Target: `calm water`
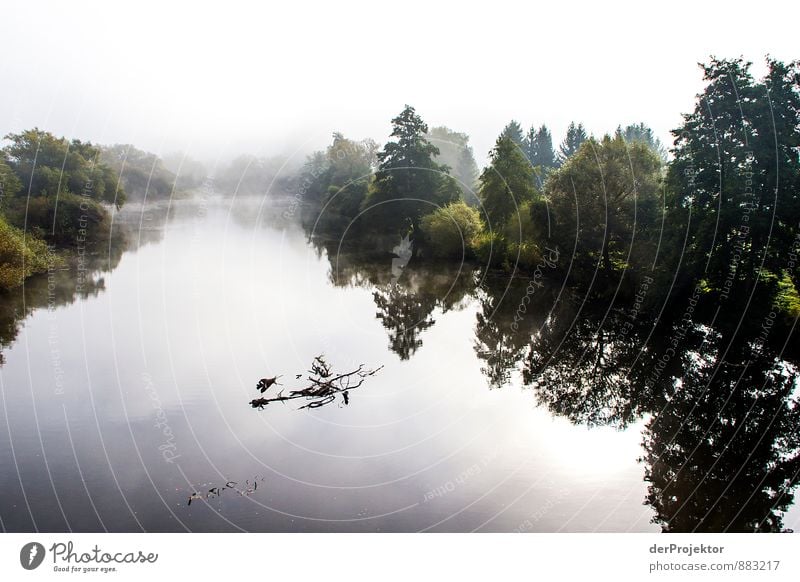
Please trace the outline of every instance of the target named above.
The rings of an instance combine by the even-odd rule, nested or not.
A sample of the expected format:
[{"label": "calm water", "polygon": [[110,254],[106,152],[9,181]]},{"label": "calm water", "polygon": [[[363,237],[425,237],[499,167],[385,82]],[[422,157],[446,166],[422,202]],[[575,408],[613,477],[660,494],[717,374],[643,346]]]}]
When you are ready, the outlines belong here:
[{"label": "calm water", "polygon": [[[593,401],[592,393],[570,403],[570,372],[581,368],[580,349],[563,344],[558,353],[579,355],[548,363],[544,385],[523,387],[523,374],[537,367],[524,356],[532,332],[558,319],[559,288],[534,294],[518,333],[509,329],[526,287],[452,267],[415,267],[412,261],[398,280],[393,274],[391,259],[363,262],[329,254],[332,246],[309,244],[305,233],[275,210],[250,202],[206,201],[125,210],[116,223],[129,230],[129,246],[94,258],[88,280],[80,281],[74,271],[61,271],[32,280],[24,290],[3,299],[0,438],[0,524],[5,531],[660,531],[653,502],[648,502],[648,454],[662,436],[646,406]],[[302,387],[296,378],[321,353],[337,372],[364,365],[383,369],[349,394],[349,401],[301,411],[299,401],[250,408],[258,378],[280,375],[285,388]],[[738,507],[728,501],[700,508],[732,512]],[[798,527],[797,513],[789,511],[783,526]],[[675,491],[692,485],[677,477]]]}]

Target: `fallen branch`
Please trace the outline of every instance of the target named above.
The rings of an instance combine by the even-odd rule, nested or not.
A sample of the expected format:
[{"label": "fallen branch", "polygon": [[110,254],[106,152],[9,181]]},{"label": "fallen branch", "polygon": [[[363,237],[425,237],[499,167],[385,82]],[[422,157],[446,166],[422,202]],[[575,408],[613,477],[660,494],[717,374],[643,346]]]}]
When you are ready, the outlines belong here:
[{"label": "fallen branch", "polygon": [[[299,409],[309,409],[318,408],[334,402],[340,394],[345,405],[349,404],[349,391],[359,388],[367,378],[374,375],[383,368],[383,366],[373,369],[366,369],[364,364],[360,364],[355,370],[340,374],[334,374],[330,365],[325,361],[324,356],[320,355],[315,358],[311,365],[307,378],[308,386],[297,390],[292,390],[286,395],[282,389],[277,395],[270,397],[261,397],[253,400],[249,403],[253,408],[262,409],[267,405],[274,402],[284,402],[299,399],[305,399],[310,401]],[[260,381],[256,388],[263,393],[276,382],[272,382],[267,387]],[[296,378],[302,377],[297,374]]]}]

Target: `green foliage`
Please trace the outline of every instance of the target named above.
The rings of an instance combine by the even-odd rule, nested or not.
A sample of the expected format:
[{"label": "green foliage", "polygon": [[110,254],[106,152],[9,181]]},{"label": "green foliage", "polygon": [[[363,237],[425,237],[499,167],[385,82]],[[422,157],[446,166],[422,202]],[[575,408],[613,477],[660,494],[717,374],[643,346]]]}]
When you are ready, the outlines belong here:
[{"label": "green foliage", "polygon": [[[712,294],[732,309],[769,310],[778,292],[778,284],[765,284],[759,273],[782,273],[787,265],[787,258],[792,251],[800,217],[800,161],[797,153],[800,146],[800,74],[797,63],[786,64],[768,59],[768,74],[762,81],[756,81],[750,73],[750,63],[741,59],[725,60],[712,59],[703,69],[706,86],[693,111],[685,116],[683,124],[672,132],[675,136],[674,159],[668,170],[668,222],[671,234],[665,246],[680,250],[685,241],[685,251],[671,257],[670,270],[680,265],[683,288],[691,288],[695,279],[705,278]],[[796,271],[791,275],[797,285]]]},{"label": "green foliage", "polygon": [[549,172],[558,166],[558,161],[553,146],[552,137],[550,132],[546,125],[542,125],[538,130],[533,125],[530,129],[525,141],[526,154],[531,164],[535,169],[537,173],[536,178],[538,189],[543,189],[544,183]]},{"label": "green foliage", "polygon": [[427,242],[432,250],[433,255],[442,258],[460,258],[472,255],[472,248],[476,238],[483,231],[483,226],[479,212],[462,201],[457,201],[449,204],[422,218],[421,228]]},{"label": "green foliage", "polygon": [[129,144],[125,145],[119,144],[107,147],[101,147],[100,160],[118,174],[124,190],[129,198],[134,198],[138,200],[149,200],[169,198],[173,193],[175,185],[175,175],[165,168],[162,160],[154,154],[140,150]]},{"label": "green foliage", "polygon": [[608,275],[613,271],[626,266],[643,267],[652,259],[661,223],[659,213],[660,159],[650,148],[639,142],[627,144],[621,136],[606,136],[599,142],[591,138],[558,170],[554,172],[547,184],[546,191],[552,210],[551,234],[553,242],[559,246],[562,253],[572,253],[572,269],[577,282],[589,283],[598,267]]},{"label": "green foliage", "polygon": [[636,141],[641,142],[649,146],[659,157],[664,164],[668,161],[667,152],[659,138],[655,135],[651,128],[641,121],[640,123],[628,125],[623,130],[620,126],[617,131],[624,138],[626,142],[632,142]]},{"label": "green foliage", "polygon": [[791,318],[796,318],[800,317],[800,295],[789,274],[785,273],[778,284],[778,294],[775,303],[777,308],[786,315]]},{"label": "green foliage", "polygon": [[543,240],[540,236],[540,230],[532,215],[534,206],[538,205],[538,201],[526,201],[520,206],[519,211],[510,218],[504,230],[503,237],[505,241],[505,264],[510,268],[534,269],[542,259],[539,242]]},{"label": "green foliage", "polygon": [[120,208],[125,201],[125,193],[114,170],[100,160],[100,149],[87,142],[76,140],[69,141],[64,138],[57,138],[51,134],[37,129],[4,136],[11,143],[4,148],[6,160],[23,186],[22,194],[29,194],[34,197],[55,197],[64,193],[80,194],[97,201],[115,205]]},{"label": "green foliage", "polygon": [[332,142],[325,152],[316,152],[309,157],[303,171],[299,188],[304,192],[305,199],[315,208],[314,219],[317,229],[324,231],[341,231],[357,216],[367,195],[369,186],[376,163],[377,144],[369,139],[358,141],[348,139],[339,133],[334,133]]},{"label": "green foliage", "polygon": [[5,199],[16,196],[20,191],[22,186],[18,178],[9,165],[6,159],[5,152],[0,149],[0,210],[2,209]]},{"label": "green foliage", "polygon": [[512,139],[505,135],[500,135],[491,154],[490,164],[481,174],[479,195],[487,221],[487,227],[491,230],[502,230],[511,216],[518,212],[519,207],[527,201],[532,200],[535,194],[533,169],[527,159]]},{"label": "green foliage", "polygon": [[516,120],[512,120],[506,126],[501,133],[501,137],[509,138],[519,149],[524,149],[525,141],[523,134],[522,126]]},{"label": "green foliage", "polygon": [[39,196],[27,200],[19,198],[10,202],[6,210],[6,216],[11,223],[59,246],[66,247],[80,247],[88,244],[108,241],[111,236],[111,219],[107,210],[97,202],[89,198],[68,193],[63,193],[58,198]]},{"label": "green foliage", "polygon": [[507,245],[504,235],[498,232],[484,231],[476,236],[473,241],[473,251],[477,259],[482,265],[492,268],[499,268],[506,265],[507,251]]},{"label": "green foliage", "polygon": [[456,199],[457,195],[446,169],[434,161],[440,150],[425,138],[429,128],[411,106],[407,106],[398,116],[392,120],[392,138],[378,155],[379,167],[363,209],[369,210],[371,226],[385,232],[398,233],[407,229],[409,224],[415,232],[423,215]]},{"label": "green foliage", "polygon": [[5,290],[16,287],[32,274],[46,271],[52,258],[45,243],[41,240],[29,234],[25,235],[22,231],[9,224],[4,218],[0,215],[0,289]]},{"label": "green foliage", "polygon": [[559,165],[563,164],[578,151],[583,142],[587,140],[588,136],[582,123],[576,124],[572,121],[569,126],[565,137],[559,148],[558,159]]}]

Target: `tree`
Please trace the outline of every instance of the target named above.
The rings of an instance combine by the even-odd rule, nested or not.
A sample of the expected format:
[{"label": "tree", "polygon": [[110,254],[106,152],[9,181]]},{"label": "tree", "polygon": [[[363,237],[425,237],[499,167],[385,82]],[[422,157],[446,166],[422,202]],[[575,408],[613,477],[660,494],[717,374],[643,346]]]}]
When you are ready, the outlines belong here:
[{"label": "tree", "polygon": [[434,161],[440,150],[426,139],[428,127],[412,107],[408,105],[392,122],[392,138],[377,155],[379,164],[372,186],[363,208],[373,215],[371,221],[373,226],[382,230],[398,233],[409,226],[417,232],[421,216],[457,198],[458,190],[452,179],[447,173],[447,169]]},{"label": "tree", "polygon": [[602,268],[607,277],[615,270],[645,265],[652,261],[653,247],[661,224],[659,213],[660,160],[650,148],[641,143],[626,144],[620,134],[612,138],[607,135],[599,142],[592,138],[583,143],[577,152],[558,170],[554,172],[547,184],[546,195],[552,207],[553,223],[551,230],[555,242],[563,253],[572,254],[573,260],[572,269],[579,282],[586,283],[592,279],[597,268]]},{"label": "tree", "polygon": [[333,141],[326,151],[322,159],[320,172],[309,176],[313,189],[318,190],[321,203],[317,225],[321,230],[331,230],[340,231],[348,226],[358,214],[365,199],[375,166],[377,145],[372,139],[356,141],[345,138],[341,133],[335,132],[333,136]]},{"label": "tree", "polygon": [[5,199],[16,196],[22,188],[22,184],[6,160],[5,152],[0,149],[0,210]]},{"label": "tree", "polygon": [[542,190],[546,177],[550,170],[558,166],[556,154],[553,148],[552,137],[550,132],[546,125],[542,125],[538,130],[532,126],[526,138],[526,153],[531,165],[535,167],[537,173],[536,178],[538,187]]},{"label": "tree", "polygon": [[101,160],[101,149],[89,143],[57,137],[47,132],[34,129],[5,136],[10,143],[1,151],[4,165],[12,171],[16,179],[3,203],[3,213],[10,224],[61,245],[78,246],[88,242],[105,241],[112,234],[110,216],[103,204],[113,204],[119,209],[127,197],[118,175],[110,166]]},{"label": "tree", "polygon": [[559,148],[558,159],[559,165],[563,164],[573,155],[578,151],[581,145],[588,137],[584,127],[582,123],[576,124],[572,121],[569,126],[565,137]]},{"label": "tree", "polygon": [[63,193],[72,193],[100,202],[114,204],[120,208],[125,201],[125,191],[119,185],[119,177],[109,166],[100,160],[100,149],[87,142],[57,138],[53,134],[36,129],[4,136],[10,143],[4,149],[6,160],[23,186],[22,193],[27,195],[53,198]]},{"label": "tree", "polygon": [[521,149],[524,148],[525,139],[524,139],[522,127],[516,120],[511,120],[502,131],[501,136],[510,138],[514,144]]},{"label": "tree", "polygon": [[667,163],[667,152],[659,138],[654,133],[645,123],[641,122],[637,124],[631,124],[625,127],[624,131],[620,126],[617,130],[627,142],[632,142],[637,141],[646,144],[658,154],[663,163]]},{"label": "tree", "polygon": [[490,165],[481,172],[479,195],[487,221],[487,225],[490,231],[500,231],[523,203],[533,199],[535,193],[533,169],[527,159],[511,138],[504,133],[498,139],[490,155]]},{"label": "tree", "polygon": [[172,195],[175,187],[175,175],[165,168],[162,160],[157,155],[140,150],[129,144],[125,145],[119,144],[112,146],[99,148],[101,152],[100,160],[111,168],[118,174],[123,187],[129,198],[136,198],[140,200],[168,198]]},{"label": "tree", "polygon": [[[800,162],[797,151],[800,146],[800,85],[797,62],[788,65],[768,59],[769,72],[763,81],[755,81],[750,72],[751,64],[740,59],[726,60],[711,59],[710,63],[702,66],[706,86],[692,112],[685,115],[683,124],[672,132],[675,137],[674,158],[668,170],[668,222],[675,232],[676,242],[668,241],[669,247],[684,250],[672,258],[673,266],[681,265],[679,281],[685,291],[701,280],[709,291],[709,299],[724,302],[732,310],[748,310],[754,322],[770,312],[780,291],[779,282],[788,266],[798,228],[800,192]],[[735,333],[736,322],[731,319],[730,333]]]},{"label": "tree", "polygon": [[478,169],[474,157],[472,148],[469,144],[469,135],[457,132],[443,126],[432,128],[426,136],[427,140],[439,149],[439,154],[434,157],[434,161],[449,168],[449,172],[458,183],[461,191],[461,196],[469,203],[475,205],[477,201],[475,191]]}]

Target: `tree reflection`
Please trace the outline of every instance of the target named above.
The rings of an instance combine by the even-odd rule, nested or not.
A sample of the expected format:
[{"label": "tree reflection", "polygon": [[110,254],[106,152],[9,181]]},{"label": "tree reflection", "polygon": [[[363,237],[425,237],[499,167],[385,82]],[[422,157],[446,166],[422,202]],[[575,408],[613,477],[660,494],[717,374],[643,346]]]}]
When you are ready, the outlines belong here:
[{"label": "tree reflection", "polygon": [[[25,320],[35,311],[43,308],[51,310],[72,303],[77,300],[96,296],[105,291],[105,274],[116,268],[127,245],[127,238],[120,236],[114,238],[109,245],[84,256],[80,265],[75,257],[61,262],[54,261],[46,273],[35,275],[27,279],[22,286],[0,293],[0,350],[7,348],[14,342]],[[0,351],[0,364],[4,363],[3,355]]]},{"label": "tree reflection", "polygon": [[477,356],[483,362],[482,371],[487,378],[490,388],[502,387],[510,382],[512,373],[519,368],[527,352],[532,338],[538,334],[546,319],[553,297],[550,289],[538,290],[532,297],[529,291],[529,281],[514,279],[510,280],[487,277],[476,293],[479,305],[476,321],[474,348]]},{"label": "tree reflection", "polygon": [[335,286],[369,288],[377,310],[375,315],[387,332],[389,340],[389,348],[403,360],[409,360],[422,345],[422,334],[435,324],[434,311],[438,309],[443,313],[464,308],[476,286],[472,267],[445,264],[435,265],[406,265],[399,277],[396,269],[392,268],[393,255],[379,256],[345,252],[339,247],[338,242],[315,239],[314,243],[319,254],[327,256],[330,264],[329,279]]},{"label": "tree reflection", "polygon": [[756,351],[751,344],[744,344],[723,356],[724,347],[715,342],[703,356],[693,358],[668,404],[647,426],[644,433],[646,479],[649,483],[647,501],[656,511],[653,522],[661,524],[664,531],[740,532],[779,531],[783,528],[781,514],[791,504],[800,466],[800,409],[791,395],[796,387],[797,375],[793,367],[780,362],[774,355]]},{"label": "tree reflection", "polygon": [[[647,489],[645,501],[654,511],[652,520],[666,532],[783,531],[783,515],[793,501],[800,471],[800,407],[797,400],[798,374],[791,326],[775,318],[769,297],[751,294],[745,317],[722,317],[718,306],[703,300],[703,291],[676,292],[666,299],[666,290],[650,288],[642,305],[633,293],[617,295],[616,304],[606,298],[574,297],[568,291],[518,278],[480,276],[478,271],[461,273],[436,265],[420,266],[412,260],[399,278],[391,276],[391,257],[364,260],[337,250],[331,263],[331,281],[337,285],[370,288],[377,309],[376,316],[388,332],[390,347],[403,360],[411,358],[442,312],[470,305],[476,309],[474,348],[490,389],[510,384],[519,370],[523,386],[529,386],[538,404],[576,424],[625,428],[644,419],[642,461]],[[741,304],[733,294],[729,309]],[[653,308],[652,304],[667,301],[663,307]]]}]

